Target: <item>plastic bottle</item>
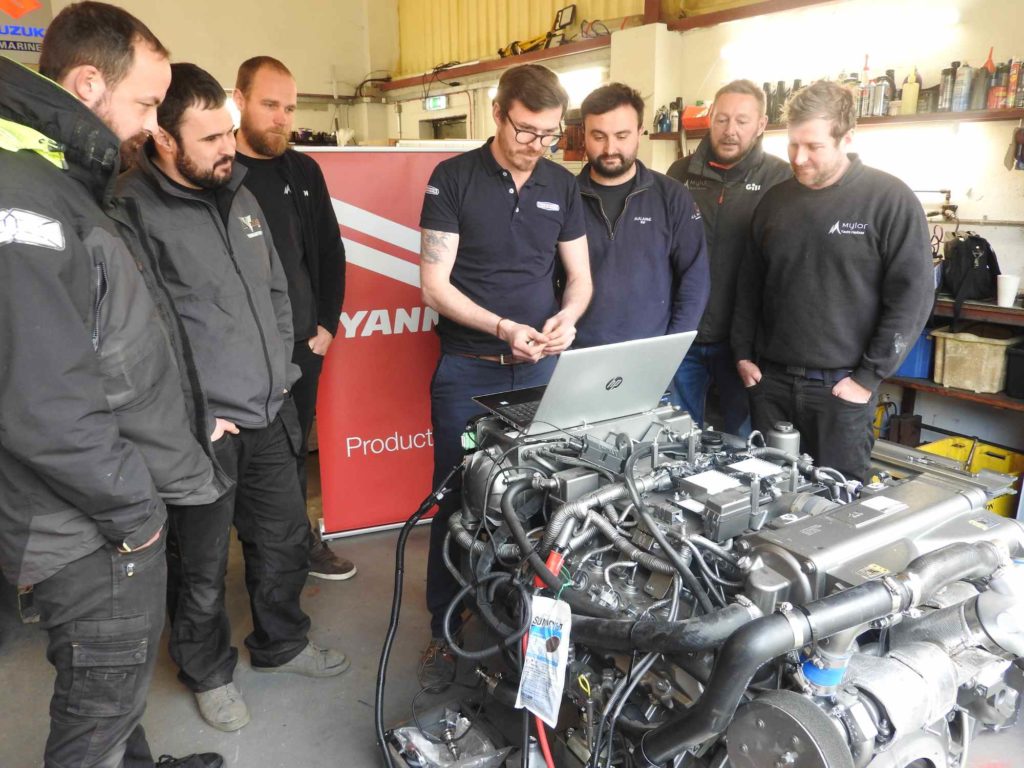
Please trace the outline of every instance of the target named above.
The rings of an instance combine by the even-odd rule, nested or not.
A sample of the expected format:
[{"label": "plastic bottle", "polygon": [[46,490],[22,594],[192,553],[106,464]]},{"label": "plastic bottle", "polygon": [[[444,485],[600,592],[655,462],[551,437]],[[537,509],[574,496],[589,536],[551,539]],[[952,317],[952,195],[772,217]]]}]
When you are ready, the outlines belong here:
[{"label": "plastic bottle", "polygon": [[970,99],[971,89],[973,81],[974,69],[965,62],[963,65],[958,68],[954,85],[951,109],[954,112],[962,112],[967,111],[970,105]]},{"label": "plastic bottle", "polygon": [[920,89],[916,66],[904,81],[901,99],[901,115],[912,115],[917,113],[917,105]]},{"label": "plastic bottle", "polygon": [[1006,98],[1007,85],[1009,76],[1009,69],[1004,65],[999,65],[991,78],[988,94],[986,108],[990,110],[995,110],[1003,108]]},{"label": "plastic bottle", "polygon": [[670,123],[670,132],[678,132],[680,129],[680,112],[677,102],[673,102],[672,107],[669,113]]},{"label": "plastic bottle", "polygon": [[868,64],[868,56],[866,53],[860,84],[860,97],[858,103],[858,117],[871,115],[871,103],[873,91]]}]

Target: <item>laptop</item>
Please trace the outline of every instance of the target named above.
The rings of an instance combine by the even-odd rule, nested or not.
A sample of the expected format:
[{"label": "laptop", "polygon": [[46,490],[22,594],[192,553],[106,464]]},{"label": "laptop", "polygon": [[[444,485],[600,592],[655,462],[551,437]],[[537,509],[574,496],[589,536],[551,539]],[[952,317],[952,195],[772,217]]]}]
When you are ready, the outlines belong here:
[{"label": "laptop", "polygon": [[657,406],[696,336],[694,331],[562,352],[548,385],[473,397],[474,401],[526,435],[532,435],[571,428],[648,411]]}]

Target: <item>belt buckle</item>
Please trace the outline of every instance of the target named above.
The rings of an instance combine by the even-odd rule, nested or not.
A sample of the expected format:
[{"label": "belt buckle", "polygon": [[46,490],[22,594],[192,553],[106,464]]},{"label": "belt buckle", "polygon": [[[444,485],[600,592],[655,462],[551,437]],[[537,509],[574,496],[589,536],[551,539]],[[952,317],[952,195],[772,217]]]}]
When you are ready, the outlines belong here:
[{"label": "belt buckle", "polygon": [[506,362],[504,353],[498,355],[499,360],[499,364],[503,366],[512,364],[511,363],[511,361],[507,362]]}]

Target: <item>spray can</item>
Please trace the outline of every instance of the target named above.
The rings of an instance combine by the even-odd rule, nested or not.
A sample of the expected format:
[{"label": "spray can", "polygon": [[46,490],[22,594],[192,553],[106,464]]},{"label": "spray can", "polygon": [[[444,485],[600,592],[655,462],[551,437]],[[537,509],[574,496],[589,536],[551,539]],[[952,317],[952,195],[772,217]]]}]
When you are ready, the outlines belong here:
[{"label": "spray can", "polygon": [[891,87],[888,80],[884,78],[877,79],[872,87],[872,95],[870,116],[885,116],[888,112],[888,107],[890,99]]},{"label": "spray can", "polygon": [[766,436],[766,442],[769,447],[778,449],[795,456],[800,456],[800,434],[791,422],[779,421],[774,424],[773,428],[769,430]]},{"label": "spray can", "polygon": [[953,90],[951,110],[954,112],[966,112],[970,105],[971,86],[973,82],[974,68],[965,63],[958,68]]},{"label": "spray can", "polygon": [[969,110],[983,110],[986,108],[987,96],[989,85],[989,71],[984,67],[980,67],[974,72],[969,105]]},{"label": "spray can", "polygon": [[946,112],[951,111],[953,90],[954,86],[954,69],[951,67],[942,69],[940,82],[939,99],[937,109],[938,112]]}]

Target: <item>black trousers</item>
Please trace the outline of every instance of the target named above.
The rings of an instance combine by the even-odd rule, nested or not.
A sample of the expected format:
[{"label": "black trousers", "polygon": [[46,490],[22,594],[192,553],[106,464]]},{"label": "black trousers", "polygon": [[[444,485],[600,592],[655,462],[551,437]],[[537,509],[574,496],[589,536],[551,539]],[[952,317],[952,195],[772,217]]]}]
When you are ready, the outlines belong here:
[{"label": "black trousers", "polygon": [[[434,447],[434,463],[433,482],[435,488],[462,458],[461,436],[468,420],[485,411],[470,398],[476,395],[505,391],[546,384],[551,377],[556,359],[547,357],[535,364],[528,363],[510,366],[443,353],[434,372],[431,384],[431,413]],[[442,637],[445,611],[459,589],[458,583],[445,566],[443,558],[443,545],[451,514],[461,506],[461,492],[454,492],[445,497],[440,504],[431,526],[428,560],[426,593],[427,607],[431,614],[432,637]]]},{"label": "black trousers", "polygon": [[57,671],[50,706],[50,731],[45,750],[45,768],[152,768],[154,763],[141,722],[163,628],[166,578],[164,537],[140,553],[122,554],[109,544],[64,567],[61,571],[35,585],[34,592],[43,628],[48,634],[47,658]]},{"label": "black trousers", "polygon": [[294,345],[292,361],[301,369],[301,378],[292,386],[291,395],[296,409],[301,435],[301,440],[296,460],[300,487],[303,499],[307,499],[307,482],[306,463],[308,452],[308,440],[315,416],[319,377],[323,366],[324,357],[316,354],[309,348],[308,340],[303,339]]},{"label": "black trousers", "polygon": [[874,397],[866,404],[856,404],[834,396],[831,392],[833,384],[762,368],[763,378],[755,385],[747,389],[750,399],[753,428],[765,433],[778,421],[790,421],[801,434],[801,451],[811,454],[818,466],[834,468],[847,477],[865,482],[869,480],[871,452],[874,440],[872,425],[874,414]]},{"label": "black trousers", "polygon": [[212,504],[195,507],[168,507],[168,579],[167,602],[171,627],[169,646],[170,656],[179,668],[178,678],[194,692],[204,692],[232,682],[238,652],[231,644],[231,629],[225,606],[225,584],[231,529],[234,514],[235,494],[233,490]]}]

